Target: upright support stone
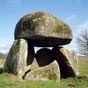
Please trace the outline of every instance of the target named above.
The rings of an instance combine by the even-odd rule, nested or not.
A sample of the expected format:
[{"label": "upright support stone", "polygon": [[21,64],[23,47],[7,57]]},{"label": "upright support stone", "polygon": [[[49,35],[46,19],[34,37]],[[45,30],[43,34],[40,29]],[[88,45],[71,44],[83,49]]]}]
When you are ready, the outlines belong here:
[{"label": "upright support stone", "polygon": [[78,74],[77,66],[75,61],[76,60],[72,58],[72,56],[68,50],[64,48],[60,47],[54,47],[52,50],[53,56],[57,61],[60,67],[61,77],[63,78],[72,77],[76,77]]},{"label": "upright support stone", "polygon": [[35,56],[34,47],[30,45],[30,42],[28,42],[28,54],[27,61],[27,65],[31,65],[33,61]]},{"label": "upright support stone", "polygon": [[19,39],[15,40],[11,48],[7,57],[7,59],[4,66],[4,70],[17,76],[21,78],[22,78],[22,77],[24,74],[25,69],[26,65],[28,50],[27,52],[28,48],[28,45],[26,40],[24,39]]},{"label": "upright support stone", "polygon": [[56,60],[51,63],[49,65],[37,68],[31,71],[27,74],[25,75],[24,79],[29,80],[35,81],[38,80],[46,81],[49,80],[60,81],[60,71],[57,61]]}]

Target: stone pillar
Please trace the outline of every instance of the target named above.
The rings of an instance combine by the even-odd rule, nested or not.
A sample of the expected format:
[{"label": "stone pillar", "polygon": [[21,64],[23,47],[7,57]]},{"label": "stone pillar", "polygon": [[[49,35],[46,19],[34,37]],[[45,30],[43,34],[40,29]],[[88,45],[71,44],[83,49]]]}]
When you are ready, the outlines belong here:
[{"label": "stone pillar", "polygon": [[28,43],[28,53],[27,62],[27,66],[32,64],[33,61],[35,56],[34,47],[32,46]]},{"label": "stone pillar", "polygon": [[4,66],[4,70],[17,76],[21,78],[22,78],[22,77],[24,74],[25,69],[26,65],[28,50],[27,52],[28,48],[28,45],[26,40],[24,39],[19,39],[15,40],[11,48],[7,57],[7,59]]},{"label": "stone pillar", "polygon": [[24,79],[29,80],[35,81],[38,80],[46,81],[49,80],[60,81],[60,71],[57,61],[56,60],[51,63],[45,66],[41,67],[38,68],[33,70],[26,74]]},{"label": "stone pillar", "polygon": [[53,56],[57,61],[60,67],[61,77],[63,78],[72,77],[76,77],[78,74],[77,66],[75,61],[76,60],[72,58],[72,56],[68,50],[62,47],[54,47],[52,50]]}]

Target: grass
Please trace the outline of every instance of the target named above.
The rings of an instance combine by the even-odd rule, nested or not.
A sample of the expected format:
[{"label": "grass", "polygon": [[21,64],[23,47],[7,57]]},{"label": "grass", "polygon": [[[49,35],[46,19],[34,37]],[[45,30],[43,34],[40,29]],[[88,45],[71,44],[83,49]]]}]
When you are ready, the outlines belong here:
[{"label": "grass", "polygon": [[[21,80],[14,76],[14,75],[6,73],[1,73],[0,76],[0,88],[88,88],[88,60],[86,59],[81,59],[77,60],[79,61],[79,66],[78,66],[80,74],[80,76],[75,78],[62,79],[60,82],[56,82],[52,80],[45,82],[47,81],[33,81]],[[1,68],[0,70],[2,70]]]},{"label": "grass", "polygon": [[79,72],[81,75],[86,74],[88,75],[88,59],[78,59],[79,64],[78,65]]}]

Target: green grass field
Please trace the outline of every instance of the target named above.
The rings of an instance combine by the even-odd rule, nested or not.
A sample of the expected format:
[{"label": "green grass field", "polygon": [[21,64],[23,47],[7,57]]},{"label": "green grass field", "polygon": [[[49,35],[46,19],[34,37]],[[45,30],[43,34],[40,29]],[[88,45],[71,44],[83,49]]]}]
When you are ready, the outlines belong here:
[{"label": "green grass field", "polygon": [[46,81],[31,81],[21,80],[17,79],[14,75],[6,73],[2,73],[2,68],[4,61],[2,60],[0,60],[0,88],[88,88],[88,59],[79,59],[78,62],[79,62],[78,67],[80,74],[80,76],[76,78],[73,78],[63,79],[59,82],[56,82],[52,80],[48,81],[44,82]]}]

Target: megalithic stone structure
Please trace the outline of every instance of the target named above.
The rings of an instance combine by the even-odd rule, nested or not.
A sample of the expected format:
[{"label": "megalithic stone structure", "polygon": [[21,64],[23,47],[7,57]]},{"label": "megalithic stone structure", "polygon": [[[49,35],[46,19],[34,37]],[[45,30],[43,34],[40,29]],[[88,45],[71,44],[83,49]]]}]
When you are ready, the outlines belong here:
[{"label": "megalithic stone structure", "polygon": [[[63,51],[63,49],[58,48],[59,46],[69,44],[71,42],[72,38],[72,33],[70,27],[65,23],[59,19],[50,14],[46,12],[34,12],[36,13],[31,13],[26,15],[20,19],[16,26],[15,30],[14,35],[15,40],[10,50],[6,61],[4,66],[4,70],[13,74],[21,78],[25,79],[25,76],[27,80],[30,77],[26,77],[28,76],[32,77],[31,76],[32,71],[34,75],[34,73],[36,69],[33,69],[33,72],[31,66],[34,61],[34,57],[35,58],[39,66],[38,69],[40,68],[46,68],[52,66],[52,64],[55,61],[57,61],[58,65],[59,68],[60,66],[60,69],[56,71],[58,72],[58,77],[57,74],[57,73],[53,72],[51,73],[55,73],[57,77],[60,78],[59,74],[61,74],[61,76],[62,78],[73,77],[77,76],[76,71],[77,73],[76,68],[77,68],[74,63],[74,60],[70,59],[70,57],[66,56],[70,54],[68,53]],[[35,47],[45,47],[36,52],[35,54],[34,47]],[[55,47],[51,50],[46,48],[49,47]],[[66,65],[66,69],[65,67]],[[52,68],[54,67],[50,67]],[[40,69],[39,71],[41,71]],[[54,71],[53,69],[52,71]],[[34,77],[36,76],[32,76]]]}]

